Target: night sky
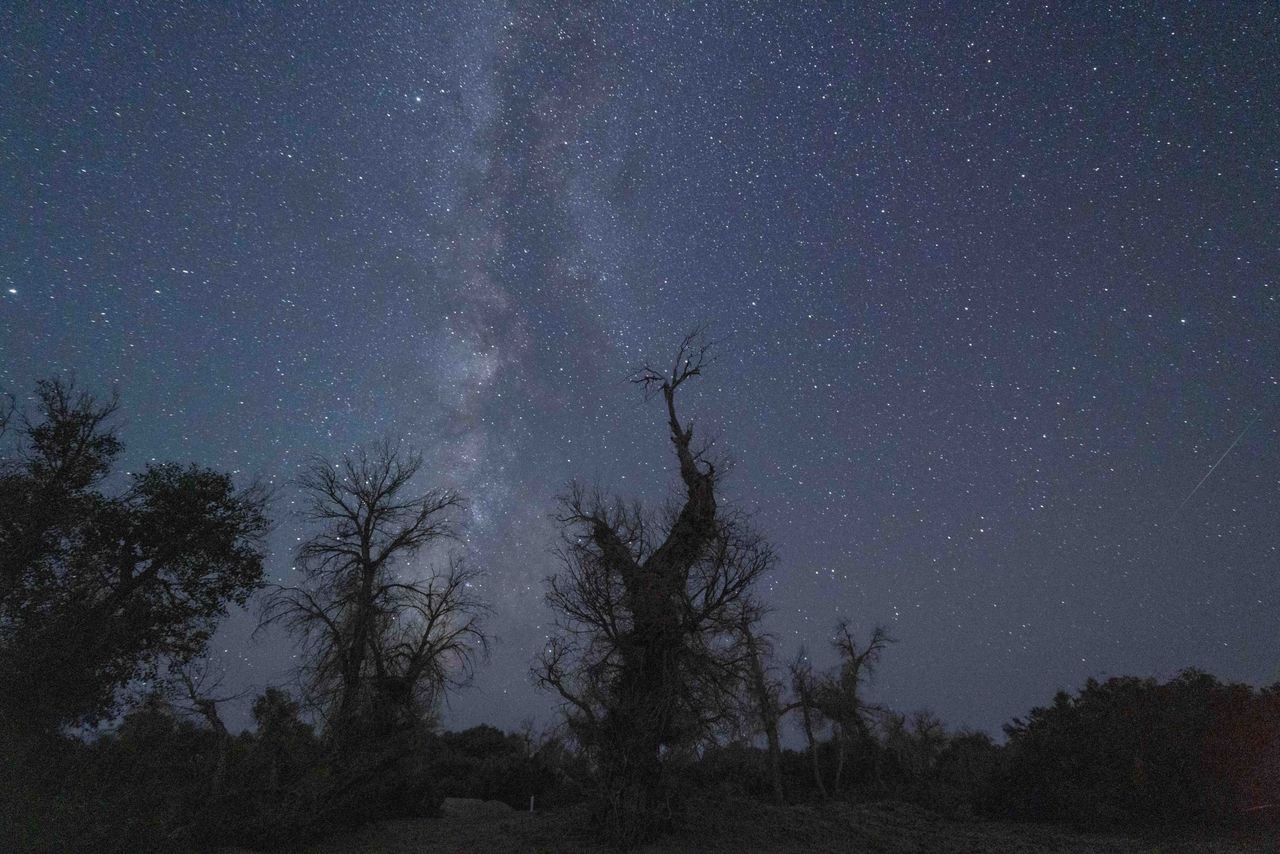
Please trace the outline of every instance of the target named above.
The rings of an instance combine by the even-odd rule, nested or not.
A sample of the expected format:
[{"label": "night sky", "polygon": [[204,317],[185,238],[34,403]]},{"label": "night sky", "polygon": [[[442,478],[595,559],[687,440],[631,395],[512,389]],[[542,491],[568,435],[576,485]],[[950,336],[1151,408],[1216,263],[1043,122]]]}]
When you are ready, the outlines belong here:
[{"label": "night sky", "polygon": [[[553,702],[530,685],[527,668],[546,634],[542,579],[555,570],[553,498],[574,477],[657,503],[671,495],[677,475],[661,412],[624,380],[638,360],[665,358],[685,331],[704,320],[721,343],[719,361],[683,403],[697,430],[737,463],[722,489],[774,542],[783,560],[764,592],[784,658],[805,641],[827,663],[826,637],[839,616],[895,634],[872,692],[876,700],[988,730],[1094,675],[1170,675],[1186,665],[1261,685],[1280,678],[1280,8],[1274,2],[970,4],[966,3],[545,5],[525,3],[4,4],[0,22],[0,386],[26,399],[36,378],[68,370],[99,393],[120,387],[127,468],[154,458],[198,462],[276,483],[270,579],[288,577],[300,503],[290,480],[308,453],[335,454],[394,432],[427,452],[429,484],[457,486],[468,498],[468,560],[484,570],[498,644],[473,689],[454,698],[446,725],[551,723]],[[257,617],[237,613],[215,645],[234,685],[285,681],[293,660],[287,636],[249,636]]]}]

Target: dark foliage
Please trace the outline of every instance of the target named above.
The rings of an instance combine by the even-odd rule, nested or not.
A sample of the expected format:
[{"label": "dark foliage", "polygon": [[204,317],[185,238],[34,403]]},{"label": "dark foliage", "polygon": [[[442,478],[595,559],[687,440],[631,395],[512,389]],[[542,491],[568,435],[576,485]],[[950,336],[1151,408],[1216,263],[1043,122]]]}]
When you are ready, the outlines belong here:
[{"label": "dark foliage", "polygon": [[[1227,683],[1195,670],[1168,681],[1127,677],[1088,682],[1076,697],[1060,691],[1051,706],[1037,709],[1006,727],[1008,743],[998,746],[985,733],[947,732],[939,720],[923,711],[909,717],[881,709],[876,724],[856,733],[815,740],[812,756],[784,750],[780,764],[783,785],[792,803],[836,797],[858,800],[885,798],[908,801],[946,815],[1077,823],[1092,828],[1132,829],[1173,823],[1272,822],[1280,817],[1280,686],[1262,689]],[[755,746],[733,745],[708,751],[685,772],[698,788],[773,800],[766,753]],[[837,791],[833,782],[842,773],[844,786]]]},{"label": "dark foliage", "polygon": [[[912,802],[946,815],[966,817],[985,809],[1001,750],[984,733],[944,733],[933,717],[920,712],[910,718],[886,713],[887,723],[855,736],[852,745],[847,737],[836,736],[815,742],[814,751],[782,750],[779,763],[780,776],[790,804],[834,799],[857,801],[887,799]],[[685,769],[685,777],[699,792],[718,792],[725,798],[745,797],[774,801],[768,753],[753,745],[733,744],[709,750]],[[838,773],[844,782],[838,791],[833,788]]]},{"label": "dark foliage", "polygon": [[1061,691],[1051,706],[1034,709],[1025,720],[1016,720],[1005,728],[1009,738],[995,801],[997,808],[1016,817],[1099,823],[1138,823],[1237,818],[1249,809],[1280,803],[1280,685],[1259,691],[1240,684],[1225,684],[1202,672],[1190,670],[1167,682],[1129,677],[1089,682],[1075,698]]},{"label": "dark foliage", "polygon": [[196,466],[154,464],[127,476],[124,488],[109,494],[102,488],[122,447],[110,423],[116,400],[100,403],[68,382],[53,380],[38,383],[36,411],[20,421],[11,451],[0,463],[0,685],[0,716],[16,727],[51,732],[63,726],[100,721],[114,712],[119,691],[131,681],[155,676],[162,661],[187,661],[202,654],[216,623],[231,604],[242,605],[261,582],[265,497],[260,489],[237,490],[227,475]]},{"label": "dark foliage", "polygon": [[[166,851],[227,845],[266,849],[295,845],[375,819],[436,816],[444,796],[501,801],[525,811],[532,795],[539,811],[582,801],[584,764],[556,738],[535,739],[529,734],[505,734],[487,725],[428,737],[420,744],[355,752],[339,767],[289,695],[273,687],[257,697],[252,706],[257,729],[232,737],[224,760],[217,731],[181,714],[160,695],[152,695],[122,719],[118,729],[90,742],[59,736],[8,744],[0,760],[21,773],[0,783],[0,850],[79,852]],[[225,782],[216,787],[214,770],[225,760]]]},{"label": "dark foliage", "polygon": [[433,741],[429,769],[436,785],[446,796],[500,801],[520,810],[529,809],[531,796],[537,809],[561,806],[581,800],[586,770],[582,761],[567,750],[559,739],[553,738],[537,743],[527,734],[505,734],[491,726],[482,725],[455,733],[444,733]]},{"label": "dark foliage", "polygon": [[[150,696],[112,731],[88,742],[59,735],[37,735],[12,743],[6,758],[21,775],[0,787],[0,808],[9,837],[0,841],[5,850],[88,852],[170,851],[198,844],[268,845],[300,838],[299,830],[310,826],[309,805],[297,797],[310,775],[316,774],[317,744],[308,727],[296,718],[297,707],[276,691],[264,702],[271,719],[259,718],[260,732],[233,738],[225,755],[220,734],[180,715],[159,695]],[[221,791],[214,792],[215,768],[224,760],[229,769]]]}]

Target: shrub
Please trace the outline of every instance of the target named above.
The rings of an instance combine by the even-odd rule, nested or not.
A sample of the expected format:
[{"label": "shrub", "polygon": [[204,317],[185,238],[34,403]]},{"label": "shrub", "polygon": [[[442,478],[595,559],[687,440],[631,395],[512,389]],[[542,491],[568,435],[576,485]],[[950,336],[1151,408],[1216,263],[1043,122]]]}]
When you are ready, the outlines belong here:
[{"label": "shrub", "polygon": [[1280,793],[1274,764],[1280,747],[1280,695],[1275,687],[1258,692],[1248,686],[1223,684],[1207,674],[1189,669],[1166,683],[1132,677],[1114,678],[1102,683],[1090,679],[1076,698],[1060,691],[1051,706],[1033,709],[1026,720],[1016,720],[1005,728],[1010,740],[991,808],[1004,814],[1031,819],[1055,819],[1106,824],[1230,818],[1256,803],[1272,802]]}]

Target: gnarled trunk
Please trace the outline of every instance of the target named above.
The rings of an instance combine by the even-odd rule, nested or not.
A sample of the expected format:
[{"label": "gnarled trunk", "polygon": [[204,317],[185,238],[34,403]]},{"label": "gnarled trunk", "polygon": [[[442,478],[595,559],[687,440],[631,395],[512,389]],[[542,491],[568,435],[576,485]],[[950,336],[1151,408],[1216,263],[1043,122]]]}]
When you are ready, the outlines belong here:
[{"label": "gnarled trunk", "polygon": [[822,798],[826,799],[828,795],[822,776],[818,754],[813,722],[811,705],[802,701],[800,705],[803,729],[805,735],[816,785]]}]

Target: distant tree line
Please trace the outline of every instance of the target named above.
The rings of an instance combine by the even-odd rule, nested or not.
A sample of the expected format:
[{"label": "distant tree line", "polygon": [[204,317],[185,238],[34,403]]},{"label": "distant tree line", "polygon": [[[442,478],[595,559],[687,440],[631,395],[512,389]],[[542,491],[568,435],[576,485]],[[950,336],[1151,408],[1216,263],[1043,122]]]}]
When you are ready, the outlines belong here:
[{"label": "distant tree line", "polygon": [[[705,817],[707,799],[757,799],[772,807],[811,801],[893,798],[952,815],[1122,826],[1176,820],[1229,820],[1280,813],[1280,686],[1260,690],[1189,671],[1166,683],[1129,677],[1094,683],[1008,724],[1003,745],[980,732],[952,731],[927,711],[906,716],[868,701],[867,685],[894,641],[882,627],[863,633],[841,620],[829,640],[836,664],[817,670],[804,650],[780,663],[758,586],[778,561],[768,539],[720,493],[723,471],[682,411],[683,391],[712,364],[712,346],[697,332],[682,340],[670,364],[641,366],[632,380],[661,406],[679,485],[675,499],[657,508],[571,483],[554,512],[561,529],[558,570],[546,582],[556,629],[535,657],[532,678],[562,701],[563,724],[543,733],[504,733],[487,726],[442,733],[437,716],[447,694],[466,685],[488,650],[487,605],[477,596],[479,577],[456,544],[462,495],[421,485],[422,456],[389,440],[335,459],[311,458],[295,484],[307,498],[303,536],[289,583],[267,585],[263,569],[270,497],[267,489],[194,464],[154,463],[135,473],[115,471],[123,447],[114,425],[116,398],[101,401],[60,379],[39,382],[30,411],[0,406],[0,433],[9,445],[0,462],[0,766],[0,846],[7,850],[136,851],[219,845],[271,848],[379,818],[436,815],[445,796],[500,800],[516,808],[580,805],[601,839],[624,849]],[[226,693],[207,646],[220,618],[255,599],[263,630],[283,629],[298,643],[300,663],[296,689],[269,687],[252,699],[253,730],[232,734],[220,709],[245,694]],[[801,751],[784,748],[787,728],[803,737]]]}]

